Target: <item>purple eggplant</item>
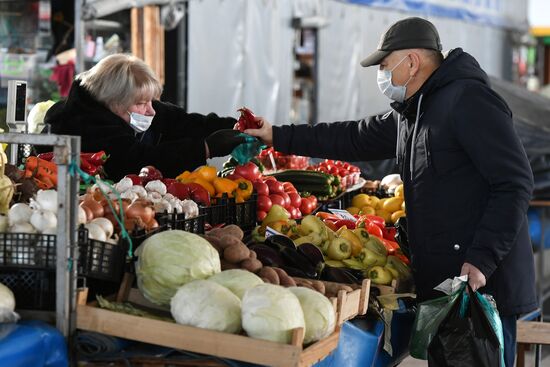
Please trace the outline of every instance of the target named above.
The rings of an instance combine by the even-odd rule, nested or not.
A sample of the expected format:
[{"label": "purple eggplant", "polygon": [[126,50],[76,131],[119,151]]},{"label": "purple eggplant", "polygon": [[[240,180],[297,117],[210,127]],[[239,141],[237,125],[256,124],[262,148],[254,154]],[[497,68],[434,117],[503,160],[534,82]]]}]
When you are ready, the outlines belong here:
[{"label": "purple eggplant", "polygon": [[322,280],[330,281],[335,282],[347,284],[359,283],[359,279],[351,272],[347,269],[331,267],[329,266],[325,266],[322,272],[321,277]]},{"label": "purple eggplant", "polygon": [[307,278],[317,278],[318,275],[315,266],[312,265],[307,257],[295,249],[288,248],[284,248],[280,250],[280,254],[284,261],[285,265],[296,268],[301,270],[305,273]]},{"label": "purple eggplant", "polygon": [[249,247],[249,249],[255,251],[258,259],[264,266],[269,266],[280,267],[285,263],[279,253],[279,252],[265,245],[261,244],[254,244]]},{"label": "purple eggplant", "polygon": [[267,237],[264,242],[264,244],[272,248],[277,251],[279,251],[284,248],[289,248],[295,250],[296,246],[294,242],[288,237],[281,235],[274,235]]},{"label": "purple eggplant", "polygon": [[324,262],[324,258],[321,250],[316,246],[312,244],[308,243],[303,243],[305,244],[302,244],[297,247],[298,251],[306,257],[314,267],[317,267],[319,264]]}]

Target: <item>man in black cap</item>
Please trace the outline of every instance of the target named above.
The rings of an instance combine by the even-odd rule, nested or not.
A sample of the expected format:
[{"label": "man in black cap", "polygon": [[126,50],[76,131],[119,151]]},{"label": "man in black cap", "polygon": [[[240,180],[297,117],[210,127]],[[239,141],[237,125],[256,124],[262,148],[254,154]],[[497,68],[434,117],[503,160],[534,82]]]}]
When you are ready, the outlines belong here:
[{"label": "man in black cap", "polygon": [[504,100],[490,88],[487,76],[473,57],[459,48],[451,50],[444,59],[438,33],[432,22],[416,17],[395,22],[383,35],[377,50],[360,63],[363,67],[379,65],[377,80],[380,91],[392,100],[390,113],[360,120],[317,124],[313,126],[301,125],[271,126],[266,120],[260,129],[246,131],[282,152],[310,156],[355,161],[396,158],[404,185],[413,271],[419,302],[443,295],[432,289],[447,278],[467,274],[472,288],[494,296],[504,327],[506,367],[513,367],[515,352],[515,326],[518,315],[534,310],[537,306],[534,277],[534,263],[526,216],[533,185],[532,173],[524,150],[514,129],[511,112]]}]

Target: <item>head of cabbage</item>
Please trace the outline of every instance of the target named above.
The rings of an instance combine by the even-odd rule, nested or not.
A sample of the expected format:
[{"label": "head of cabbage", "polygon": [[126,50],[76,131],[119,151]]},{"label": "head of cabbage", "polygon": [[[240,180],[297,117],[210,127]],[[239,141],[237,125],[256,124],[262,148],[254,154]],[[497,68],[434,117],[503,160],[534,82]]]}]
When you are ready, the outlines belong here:
[{"label": "head of cabbage", "polygon": [[180,286],[197,279],[205,279],[221,271],[220,259],[217,250],[207,241],[200,236],[179,230],[171,230],[155,234],[143,242],[136,252],[138,259],[136,263],[136,271],[138,288],[147,299],[155,304],[167,305]]},{"label": "head of cabbage", "polygon": [[301,327],[305,329],[304,315],[298,299],[294,294],[287,289],[281,286],[269,284],[263,284],[247,290],[242,300],[242,322],[243,328],[250,337],[288,344],[292,339],[293,329]]},{"label": "head of cabbage", "polygon": [[0,323],[14,323],[19,319],[19,315],[14,311],[15,307],[15,298],[13,293],[8,287],[1,283],[0,284]]},{"label": "head of cabbage", "polygon": [[316,291],[303,287],[291,287],[287,289],[292,292],[298,299],[302,308],[304,315],[306,328],[304,338],[304,344],[308,344],[322,339],[329,336],[334,331],[336,323],[336,315],[334,307],[327,297]]},{"label": "head of cabbage", "polygon": [[242,300],[244,295],[247,290],[264,283],[262,279],[253,273],[245,270],[239,269],[229,269],[213,275],[208,279],[217,283],[227,288]]},{"label": "head of cabbage", "polygon": [[210,280],[196,280],[181,286],[171,300],[171,313],[177,323],[202,328],[231,333],[238,333],[241,329],[241,302],[239,298],[228,289]]}]

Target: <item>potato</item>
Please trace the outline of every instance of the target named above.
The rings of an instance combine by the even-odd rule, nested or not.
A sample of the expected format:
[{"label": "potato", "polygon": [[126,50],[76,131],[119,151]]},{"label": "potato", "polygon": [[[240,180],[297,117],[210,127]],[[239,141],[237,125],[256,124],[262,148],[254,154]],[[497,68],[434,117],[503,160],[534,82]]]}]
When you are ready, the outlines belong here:
[{"label": "potato", "polygon": [[298,286],[305,285],[307,285],[311,287],[313,287],[313,282],[307,279],[293,277],[295,278],[293,278],[295,282]]},{"label": "potato", "polygon": [[221,268],[222,272],[224,270],[235,269],[239,269],[239,266],[236,264],[231,263],[226,261],[227,260],[222,259],[221,262]]},{"label": "potato", "polygon": [[219,255],[223,254],[223,248],[221,245],[220,240],[219,238],[207,235],[204,235],[204,238],[221,254]]},{"label": "potato", "polygon": [[222,227],[223,235],[230,235],[239,239],[241,241],[244,237],[244,232],[236,225],[233,224]]},{"label": "potato", "polygon": [[314,280],[312,282],[313,287],[320,293],[324,295],[325,293],[325,286],[323,282],[322,281]]},{"label": "potato", "polygon": [[251,259],[249,258],[244,260],[240,263],[240,267],[251,272],[255,273],[261,269],[263,265],[260,261],[256,259]]},{"label": "potato", "polygon": [[244,260],[248,258],[250,254],[250,250],[243,244],[239,240],[239,243],[235,244],[225,248],[224,251],[223,256],[225,260],[231,263],[237,264]]},{"label": "potato", "polygon": [[259,272],[258,274],[260,277],[268,279],[268,283],[272,284],[279,285],[280,283],[279,277],[277,273],[273,268],[269,267],[263,267]]},{"label": "potato", "polygon": [[220,245],[223,250],[224,250],[228,247],[235,245],[241,245],[246,246],[239,239],[233,236],[226,235],[222,235],[220,238]]},{"label": "potato", "polygon": [[294,286],[296,286],[296,282],[282,269],[275,267],[272,268],[277,272],[278,278],[279,276],[280,285],[287,287]]},{"label": "potato", "polygon": [[249,259],[257,259],[257,255],[255,251],[251,250],[250,249],[250,254]]},{"label": "potato", "polygon": [[218,238],[224,235],[225,234],[222,228],[214,228],[206,233],[206,235],[212,236],[214,237],[218,237]]}]

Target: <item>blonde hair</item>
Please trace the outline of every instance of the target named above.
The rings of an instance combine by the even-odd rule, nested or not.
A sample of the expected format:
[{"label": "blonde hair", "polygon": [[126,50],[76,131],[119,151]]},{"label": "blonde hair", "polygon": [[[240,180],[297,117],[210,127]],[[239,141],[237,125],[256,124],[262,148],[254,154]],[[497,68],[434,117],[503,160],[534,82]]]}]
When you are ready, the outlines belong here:
[{"label": "blonde hair", "polygon": [[142,60],[134,56],[126,54],[114,54],[103,59],[89,70],[79,74],[76,78],[80,80],[80,84],[97,100],[104,104],[113,111],[120,110],[125,110],[137,102],[159,99],[162,92],[162,86],[158,78],[149,66]]}]

